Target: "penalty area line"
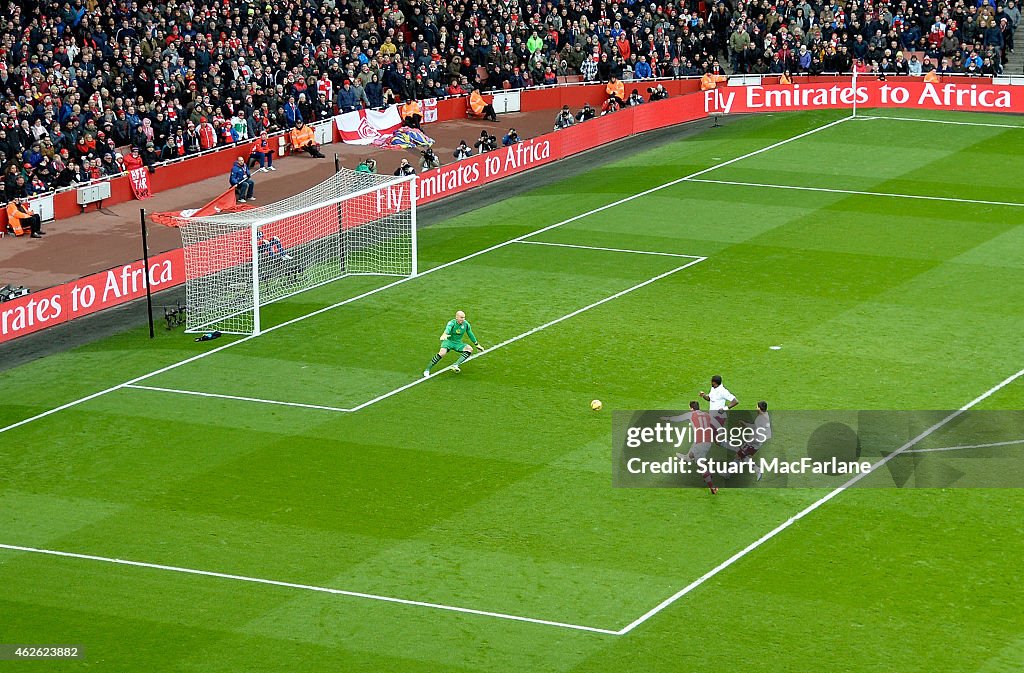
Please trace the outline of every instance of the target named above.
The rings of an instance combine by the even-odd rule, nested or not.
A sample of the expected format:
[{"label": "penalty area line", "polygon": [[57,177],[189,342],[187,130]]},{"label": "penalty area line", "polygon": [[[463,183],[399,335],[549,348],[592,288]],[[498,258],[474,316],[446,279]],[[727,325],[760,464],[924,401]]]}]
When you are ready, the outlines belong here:
[{"label": "penalty area line", "polygon": [[854,190],[787,185],[739,181],[702,179],[688,179],[689,182],[698,183],[790,190],[866,196],[871,196],[960,203],[1014,207],[1024,207],[1024,203],[972,199],[922,195]]},{"label": "penalty area line", "polygon": [[0,544],[0,549],[99,562],[237,581],[365,599],[384,602],[501,619],[596,633],[607,635],[619,635],[613,630],[543,619],[522,616],[450,605],[312,585],[168,565],[62,551],[7,544]]},{"label": "penalty area line", "polygon": [[[125,384],[124,388],[238,401],[303,408],[342,413],[353,413],[405,391],[430,379],[421,377],[350,408],[294,402],[252,397],[143,385],[137,383]],[[706,257],[683,255],[670,255],[677,257],[687,257],[691,261],[571,312],[498,343],[491,347],[474,355],[474,360],[514,343],[531,335],[583,313],[706,260]],[[437,371],[431,375],[431,379],[445,372],[452,370],[454,364]],[[614,250],[618,252],[632,252],[630,251]]]},{"label": "penalty area line", "polygon": [[561,243],[536,241],[530,240],[516,241],[521,244],[526,244],[557,247],[602,251],[648,255],[695,259],[704,259],[699,256],[664,252],[614,248],[593,246]]},{"label": "penalty area line", "polygon": [[907,450],[906,453],[922,453],[941,452],[985,448],[999,447],[1024,444],[1024,439],[1012,440],[988,443],[942,447],[913,449]]}]

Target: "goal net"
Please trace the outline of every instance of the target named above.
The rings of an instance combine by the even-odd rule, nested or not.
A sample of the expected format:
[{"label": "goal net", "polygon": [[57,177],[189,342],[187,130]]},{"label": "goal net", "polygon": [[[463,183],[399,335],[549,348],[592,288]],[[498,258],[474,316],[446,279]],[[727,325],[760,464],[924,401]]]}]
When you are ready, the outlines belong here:
[{"label": "goal net", "polygon": [[185,262],[187,307],[186,332],[214,331],[254,335],[261,333],[261,307],[349,275],[364,274],[409,276],[417,273],[415,178],[386,176],[342,169],[325,182],[280,202],[241,211],[187,219],[180,224]]}]

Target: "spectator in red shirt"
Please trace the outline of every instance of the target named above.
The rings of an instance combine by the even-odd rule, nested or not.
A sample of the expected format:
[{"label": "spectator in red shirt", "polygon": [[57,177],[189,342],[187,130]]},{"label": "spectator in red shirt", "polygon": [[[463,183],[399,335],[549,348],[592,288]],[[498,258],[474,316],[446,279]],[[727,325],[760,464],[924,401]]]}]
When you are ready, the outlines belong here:
[{"label": "spectator in red shirt", "polygon": [[200,123],[198,127],[198,132],[201,150],[208,150],[217,145],[217,132],[213,125],[208,120],[206,116],[200,118]]},{"label": "spectator in red shirt", "polygon": [[268,133],[264,131],[260,135],[253,147],[250,157],[250,166],[254,161],[259,163],[259,171],[274,171],[278,170],[273,166],[273,149],[268,137]]},{"label": "spectator in red shirt", "polygon": [[124,159],[124,166],[127,171],[135,170],[144,166],[144,164],[138,147],[132,147],[130,153]]}]

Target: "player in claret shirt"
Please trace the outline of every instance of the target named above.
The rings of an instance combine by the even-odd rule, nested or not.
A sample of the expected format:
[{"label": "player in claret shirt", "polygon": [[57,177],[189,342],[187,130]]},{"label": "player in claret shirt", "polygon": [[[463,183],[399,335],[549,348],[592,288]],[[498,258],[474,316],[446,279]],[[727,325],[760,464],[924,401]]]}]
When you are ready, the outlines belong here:
[{"label": "player in claret shirt", "polygon": [[[475,336],[464,312],[460,310],[456,312],[455,318],[449,321],[441,337],[441,346],[438,353],[434,355],[430,363],[423,373],[423,377],[429,377],[431,368],[435,365],[450,351],[459,352],[459,359],[452,368],[455,373],[461,372],[460,366],[472,355],[474,345],[482,352],[484,349]],[[472,346],[463,342],[464,335],[472,342]]]},{"label": "player in claret shirt", "polygon": [[[701,411],[698,402],[692,400],[689,404],[690,411],[677,416],[663,417],[662,420],[679,423],[690,422],[693,427],[693,436],[694,442],[690,450],[686,454],[676,453],[678,459],[693,462],[706,459],[708,454],[714,443],[714,433],[712,416],[709,412]],[[718,488],[714,485],[711,471],[703,470],[702,476],[712,495],[717,494]]]}]

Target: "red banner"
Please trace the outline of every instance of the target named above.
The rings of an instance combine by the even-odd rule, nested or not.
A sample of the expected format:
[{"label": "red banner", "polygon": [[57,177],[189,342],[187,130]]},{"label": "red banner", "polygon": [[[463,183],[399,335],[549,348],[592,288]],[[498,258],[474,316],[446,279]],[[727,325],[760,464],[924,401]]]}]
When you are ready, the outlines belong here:
[{"label": "red banner", "polygon": [[417,180],[417,203],[427,203],[579,153],[634,134],[695,120],[706,116],[701,96],[691,95],[669,99],[660,103],[624,108],[618,112],[575,125],[567,129],[550,133],[490,152],[474,156],[421,174]]},{"label": "red banner", "polygon": [[139,167],[128,172],[129,180],[132,191],[136,199],[141,200],[151,197],[148,178],[148,169],[144,167]]},{"label": "red banner", "polygon": [[906,108],[936,110],[1017,113],[1024,113],[1024,87],[1006,86],[973,83],[966,79],[936,83],[915,82],[858,81],[855,91],[851,80],[817,84],[728,86],[702,92],[706,112],[743,113],[790,111],[830,108],[851,108],[854,103],[863,108]]},{"label": "red banner", "polygon": [[[96,274],[56,287],[34,292],[23,297],[0,304],[0,342],[5,341],[145,296],[145,280],[142,260]],[[178,249],[151,258],[148,272],[150,285],[154,292],[182,284],[185,278],[182,250]]]},{"label": "red banner", "polygon": [[417,201],[425,203],[539,166],[561,158],[561,153],[555,150],[554,133],[546,135],[491,152],[475,155],[461,161],[426,172],[417,179]]}]

